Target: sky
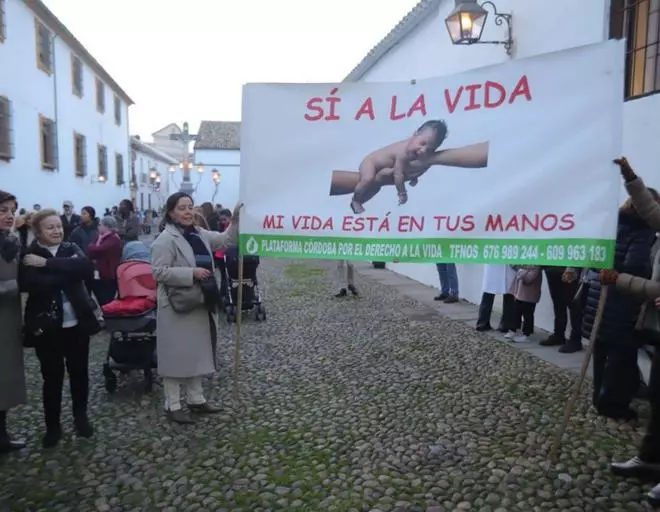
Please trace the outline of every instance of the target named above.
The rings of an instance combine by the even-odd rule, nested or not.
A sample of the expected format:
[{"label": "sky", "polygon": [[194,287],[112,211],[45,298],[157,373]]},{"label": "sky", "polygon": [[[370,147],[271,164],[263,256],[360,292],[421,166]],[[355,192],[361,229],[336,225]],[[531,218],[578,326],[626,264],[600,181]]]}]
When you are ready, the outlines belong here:
[{"label": "sky", "polygon": [[415,5],[418,0],[241,0],[54,0],[43,1],[101,64],[136,103],[130,110],[130,133],[149,141],[152,133],[172,122],[190,122],[191,131],[196,130],[201,120],[240,121],[242,84],[253,82],[340,82],[359,62]]}]

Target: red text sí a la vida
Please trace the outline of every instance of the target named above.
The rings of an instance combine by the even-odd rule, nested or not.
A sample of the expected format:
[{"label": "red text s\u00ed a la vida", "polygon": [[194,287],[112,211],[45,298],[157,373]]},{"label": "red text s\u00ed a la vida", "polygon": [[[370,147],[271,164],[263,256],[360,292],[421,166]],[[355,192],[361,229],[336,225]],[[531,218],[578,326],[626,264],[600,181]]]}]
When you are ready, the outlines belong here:
[{"label": "red text s\u00ed a la vida", "polygon": [[[304,117],[307,121],[315,122],[320,121],[338,121],[350,116],[354,121],[367,120],[373,120],[387,116],[388,120],[396,121],[416,116],[427,117],[427,95],[422,93],[410,104],[404,104],[396,95],[392,95],[388,101],[380,104],[370,96],[363,100],[356,110],[345,111],[348,107],[342,108],[342,100],[339,88],[334,87],[325,98],[320,96],[310,98],[307,102]],[[508,86],[496,81],[487,81],[480,83],[462,85],[453,90],[446,88],[444,92],[444,103],[448,113],[452,114],[458,110],[469,111],[484,109],[493,109],[519,102],[532,102],[532,93],[527,75],[522,75],[513,86]]]},{"label": "red text s\u00ed a la vida", "polygon": [[264,217],[262,228],[266,230],[282,230],[291,226],[295,231],[308,232],[395,233],[420,233],[427,232],[469,233],[476,230],[488,232],[511,233],[556,232],[569,232],[575,229],[576,224],[574,213],[540,213],[511,215],[489,214],[484,218],[476,218],[475,215],[392,216],[388,212],[384,217],[368,216],[321,217],[314,215],[293,215],[289,217],[282,215],[268,215]]}]

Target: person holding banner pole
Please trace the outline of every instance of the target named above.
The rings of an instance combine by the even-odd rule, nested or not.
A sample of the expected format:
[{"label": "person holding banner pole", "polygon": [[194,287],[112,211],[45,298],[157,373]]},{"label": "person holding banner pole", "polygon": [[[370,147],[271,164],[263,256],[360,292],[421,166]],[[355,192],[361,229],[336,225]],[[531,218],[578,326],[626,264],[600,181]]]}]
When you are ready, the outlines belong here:
[{"label": "person holding banner pole", "polygon": [[[637,362],[638,348],[635,342],[635,326],[643,302],[633,296],[626,295],[615,288],[610,291],[606,304],[602,322],[593,354],[593,404],[600,415],[628,421],[636,418],[637,414],[630,405],[639,388],[640,382]],[[646,279],[650,276],[649,258],[656,239],[655,232],[641,216],[629,198],[620,209],[614,257],[614,270]],[[595,319],[596,311],[601,291],[601,284],[597,272],[590,272],[586,290],[586,302],[583,320],[583,336],[589,339]],[[657,202],[657,192],[653,197]]]},{"label": "person holding banner pole", "polygon": [[354,280],[354,266],[349,260],[340,260],[337,265],[336,276],[341,290],[334,296],[338,298],[346,297],[349,291],[355,298],[359,295]]},{"label": "person holding banner pole", "polygon": [[187,405],[190,412],[198,414],[217,414],[221,409],[208,403],[203,391],[202,378],[217,371],[217,312],[220,301],[220,291],[214,275],[213,252],[235,246],[238,240],[239,209],[241,205],[236,206],[233,223],[224,233],[208,231],[195,225],[195,212],[191,196],[183,192],[176,192],[167,199],[163,222],[164,228],[152,245],[152,271],[158,285],[157,338],[158,371],[163,381],[166,414],[170,421],[181,424],[190,424],[194,422],[191,415],[182,410],[181,391],[185,391]]},{"label": "person holding banner pole", "polygon": [[[658,347],[660,340],[660,254],[658,248],[660,243],[656,243],[652,260],[652,275],[650,280],[611,271],[601,271],[601,282],[615,285],[621,292],[633,295],[645,301],[637,326],[643,340],[657,346],[652,362],[649,384],[649,400],[651,408],[651,418],[637,456],[627,461],[612,463],[611,468],[615,474],[626,477],[655,476],[656,481],[660,481],[660,351]],[[615,161],[619,166],[632,202],[635,208],[654,230],[660,230],[660,207],[653,193],[635,173],[626,159],[622,158]],[[648,493],[648,499],[653,506],[660,506],[660,483]]]}]

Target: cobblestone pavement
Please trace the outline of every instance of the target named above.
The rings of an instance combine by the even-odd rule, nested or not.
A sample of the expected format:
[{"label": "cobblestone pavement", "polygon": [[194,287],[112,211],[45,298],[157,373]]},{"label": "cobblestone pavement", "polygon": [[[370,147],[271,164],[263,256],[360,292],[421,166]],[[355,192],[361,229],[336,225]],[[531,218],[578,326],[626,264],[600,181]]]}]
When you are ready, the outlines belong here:
[{"label": "cobblestone pavement", "polygon": [[642,429],[600,419],[591,411],[586,390],[570,425],[560,465],[550,468],[544,460],[573,376],[455,322],[448,320],[376,283],[361,282],[362,298],[333,299],[329,263],[268,261],[261,268],[269,317],[267,323],[246,322],[243,335],[242,408],[231,406],[231,380],[234,331],[225,324],[221,325],[221,372],[206,383],[209,398],[228,407],[220,417],[206,417],[190,428],[169,424],[163,416],[160,386],[151,396],[142,395],[138,381],[123,382],[115,396],[107,396],[99,373],[107,345],[102,338],[94,341],[92,411],[98,434],[94,440],[75,439],[70,433],[56,450],[43,452],[38,442],[42,427],[38,396],[40,381],[34,355],[27,356],[31,405],[12,412],[9,420],[14,430],[29,437],[29,448],[0,462],[0,510],[63,511],[193,511],[197,510],[382,511],[622,511],[647,510],[642,498],[649,485],[610,476],[607,463],[614,457],[633,456]]}]

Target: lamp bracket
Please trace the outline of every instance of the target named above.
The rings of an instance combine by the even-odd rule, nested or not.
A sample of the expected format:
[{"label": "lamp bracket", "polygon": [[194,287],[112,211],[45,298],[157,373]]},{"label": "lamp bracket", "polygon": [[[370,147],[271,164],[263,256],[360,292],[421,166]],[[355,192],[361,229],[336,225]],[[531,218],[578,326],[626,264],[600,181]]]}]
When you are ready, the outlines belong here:
[{"label": "lamp bracket", "polygon": [[512,22],[512,15],[508,13],[502,13],[498,11],[496,6],[491,0],[487,0],[480,4],[484,10],[487,6],[493,9],[494,21],[497,26],[501,26],[506,22],[507,32],[507,39],[504,41],[478,41],[479,44],[500,44],[504,46],[507,55],[511,55],[513,46]]}]

